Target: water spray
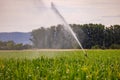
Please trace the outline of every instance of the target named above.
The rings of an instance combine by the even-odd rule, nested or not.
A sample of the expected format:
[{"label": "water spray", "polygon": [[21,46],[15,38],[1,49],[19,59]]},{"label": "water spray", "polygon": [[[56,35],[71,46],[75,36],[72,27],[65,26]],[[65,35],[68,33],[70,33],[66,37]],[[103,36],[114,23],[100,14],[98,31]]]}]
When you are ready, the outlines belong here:
[{"label": "water spray", "polygon": [[57,9],[53,3],[52,1],[51,3],[51,7],[52,9],[56,14],[63,22],[63,24],[70,32],[77,42],[81,48],[84,53],[84,54],[87,58],[87,53],[86,52],[83,48],[83,47],[75,34],[70,26],[64,18]]}]

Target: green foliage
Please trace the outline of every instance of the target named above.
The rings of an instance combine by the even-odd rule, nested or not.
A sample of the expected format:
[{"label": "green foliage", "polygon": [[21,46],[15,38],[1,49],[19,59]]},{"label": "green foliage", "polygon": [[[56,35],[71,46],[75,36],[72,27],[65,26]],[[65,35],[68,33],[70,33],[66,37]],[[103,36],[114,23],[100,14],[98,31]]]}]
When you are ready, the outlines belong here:
[{"label": "green foliage", "polygon": [[0,50],[19,50],[26,49],[30,49],[32,46],[28,44],[23,44],[21,43],[17,44],[13,41],[5,41],[7,42],[0,41]]},{"label": "green foliage", "polygon": [[120,45],[116,44],[113,44],[108,48],[113,49],[120,49]]},{"label": "green foliage", "polygon": [[79,25],[75,24],[71,25],[71,26],[76,34],[79,40],[82,44],[84,48],[88,48],[88,49],[92,48],[92,46],[96,45],[100,45],[100,47],[103,46],[104,38],[105,37],[104,34],[104,28],[105,26],[101,24],[91,24],[93,23],[89,24]]},{"label": "green foliage", "polygon": [[[115,25],[107,27],[103,26],[105,25],[99,24],[94,24],[90,23],[92,24],[85,24],[81,25],[75,24],[70,24],[71,27],[76,34],[77,37],[82,44],[84,48],[90,49],[95,45],[99,45],[101,49],[102,48],[109,48],[112,44],[116,44],[120,45],[120,25]],[[60,25],[56,26],[52,26],[51,28],[44,29],[46,28],[42,28],[35,30],[32,31],[32,37],[33,35],[32,39],[31,39],[34,44],[37,48],[80,48],[79,45],[76,45],[75,39],[72,38],[70,34],[68,34],[67,30],[64,29],[64,26]]]},{"label": "green foliage", "polygon": [[[28,51],[30,52],[25,51],[15,55],[19,58],[15,59],[13,58],[16,56],[12,56],[14,57],[9,59],[6,57],[7,58],[2,59],[0,58],[0,80],[119,80],[120,78],[120,54],[120,50],[89,50],[88,52],[87,50],[88,56],[86,59],[81,51],[55,51],[49,52],[48,51],[38,52],[37,55],[40,58],[28,59],[23,59],[25,58],[20,59],[18,55],[22,54],[22,53],[26,55],[27,54],[32,54],[33,56],[33,52]],[[9,53],[12,55],[14,53],[18,53],[16,52],[5,52],[4,53],[7,57]],[[58,56],[50,57],[46,55],[51,55],[51,53],[56,53],[53,55],[57,55]],[[3,52],[0,52],[0,56],[1,57],[3,56],[1,55]],[[43,52],[44,54],[44,56],[40,56]],[[34,55],[36,55],[35,52]],[[39,56],[38,54],[39,52]]]},{"label": "green foliage", "polygon": [[51,28],[46,28],[48,29],[42,28],[44,27],[34,30],[33,30],[31,35],[33,36],[31,40],[33,43],[35,48],[37,48],[42,49],[40,48],[44,49],[48,48],[47,49],[49,48],[54,49],[59,49],[57,48],[61,49],[65,49],[68,48],[66,49],[72,48],[76,48],[78,45],[73,37],[70,32],[66,31],[63,27],[65,26],[61,25],[58,25],[55,27],[56,26],[51,26]]},{"label": "green foliage", "polygon": [[100,46],[98,45],[94,45],[96,46],[92,46],[92,49],[100,49]]},{"label": "green foliage", "polygon": [[107,28],[106,27],[105,34],[105,45],[108,49],[112,44],[116,44],[120,45],[120,25],[113,25],[115,26],[111,26]]}]

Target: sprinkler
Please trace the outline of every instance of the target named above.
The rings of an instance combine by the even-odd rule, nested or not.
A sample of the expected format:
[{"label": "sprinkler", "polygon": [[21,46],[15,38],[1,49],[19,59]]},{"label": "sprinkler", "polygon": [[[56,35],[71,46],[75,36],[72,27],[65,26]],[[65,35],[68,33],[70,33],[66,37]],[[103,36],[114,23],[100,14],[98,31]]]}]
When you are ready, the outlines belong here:
[{"label": "sprinkler", "polygon": [[77,42],[81,48],[85,56],[87,57],[87,54],[85,50],[84,50],[82,45],[78,39],[76,35],[70,26],[64,18],[60,13],[55,6],[53,2],[51,2],[51,7],[52,9],[55,13],[61,20],[62,22],[63,20],[63,23],[64,27],[68,30]]}]

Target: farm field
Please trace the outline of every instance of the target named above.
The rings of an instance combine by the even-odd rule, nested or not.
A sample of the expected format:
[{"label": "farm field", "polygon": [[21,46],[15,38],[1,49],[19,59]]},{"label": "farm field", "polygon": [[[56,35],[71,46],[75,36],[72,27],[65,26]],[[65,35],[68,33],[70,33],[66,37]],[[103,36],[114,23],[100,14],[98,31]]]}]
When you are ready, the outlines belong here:
[{"label": "farm field", "polygon": [[20,51],[0,51],[0,80],[120,80],[120,50],[86,50],[87,54],[88,52],[88,57],[85,57],[82,51],[80,50],[24,50]]}]

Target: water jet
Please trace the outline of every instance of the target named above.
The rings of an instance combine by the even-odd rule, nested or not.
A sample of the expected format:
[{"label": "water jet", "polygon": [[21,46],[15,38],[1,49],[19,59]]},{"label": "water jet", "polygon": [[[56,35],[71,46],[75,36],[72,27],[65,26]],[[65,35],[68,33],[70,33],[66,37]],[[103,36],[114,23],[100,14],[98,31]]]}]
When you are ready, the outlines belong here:
[{"label": "water jet", "polygon": [[87,57],[87,54],[85,50],[84,50],[82,45],[78,39],[76,35],[70,26],[64,18],[60,13],[55,6],[53,2],[51,2],[51,8],[54,12],[61,20],[62,22],[63,20],[63,24],[66,29],[68,29],[68,30],[77,42],[82,50],[85,56]]}]

